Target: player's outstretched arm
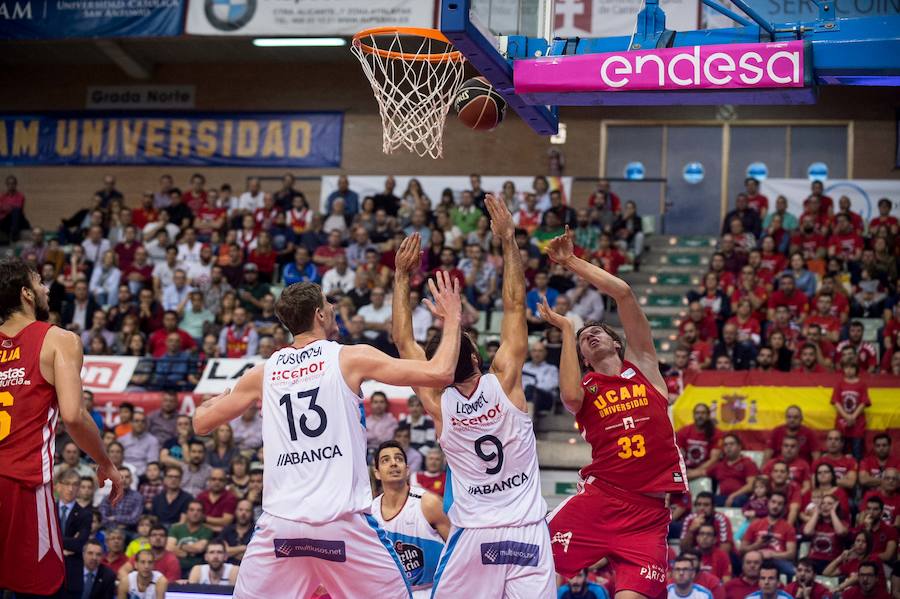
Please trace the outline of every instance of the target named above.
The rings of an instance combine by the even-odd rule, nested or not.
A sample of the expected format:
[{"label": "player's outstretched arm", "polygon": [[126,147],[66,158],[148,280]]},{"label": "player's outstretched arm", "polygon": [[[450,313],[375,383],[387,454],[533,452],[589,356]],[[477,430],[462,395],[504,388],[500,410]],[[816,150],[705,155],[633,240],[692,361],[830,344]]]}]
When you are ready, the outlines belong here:
[{"label": "player's outstretched arm", "polygon": [[243,374],[236,384],[233,390],[227,390],[223,393],[206,401],[197,408],[193,418],[193,427],[195,432],[200,435],[206,435],[222,424],[229,422],[242,414],[253,404],[261,401],[264,364],[258,364]]},{"label": "player's outstretched arm", "polygon": [[451,525],[449,519],[443,509],[443,501],[441,497],[427,490],[422,497],[421,503],[421,507],[423,514],[428,522],[438,533],[445,542],[449,536]]},{"label": "player's outstretched arm", "polygon": [[631,288],[625,281],[574,255],[574,250],[571,234],[567,226],[564,234],[555,238],[549,243],[547,253],[553,261],[562,264],[565,268],[583,279],[605,294],[613,298],[616,302],[626,338],[626,359],[636,364],[642,372],[664,396],[668,395],[667,387],[659,371],[658,360],[652,338],[650,325]]},{"label": "player's outstretched arm", "polygon": [[52,327],[47,334],[48,339],[54,346],[53,373],[53,383],[56,390],[61,418],[69,434],[78,446],[83,450],[98,464],[97,475],[98,483],[102,486],[106,480],[110,480],[112,487],[109,497],[111,505],[115,505],[121,499],[123,492],[121,476],[107,454],[95,423],[83,406],[81,372],[83,361],[83,347],[79,336],[58,327]]},{"label": "player's outstretched arm", "polygon": [[574,414],[579,412],[582,405],[584,394],[581,386],[582,374],[579,362],[575,332],[572,322],[551,309],[545,298],[538,306],[538,310],[543,319],[550,325],[560,329],[562,334],[562,344],[560,362],[559,382],[561,399],[567,410]]},{"label": "player's outstretched arm", "polygon": [[501,324],[501,342],[490,369],[499,379],[504,391],[512,402],[524,412],[527,408],[521,382],[522,368],[528,356],[528,333],[526,315],[526,288],[524,271],[518,246],[515,241],[515,226],[511,215],[504,202],[489,194],[485,198],[485,203],[490,215],[492,233],[501,240],[504,266],[502,290],[503,312]]},{"label": "player's outstretched arm", "polygon": [[452,280],[448,273],[438,271],[435,279],[427,282],[435,302],[425,300],[426,305],[436,317],[444,321],[443,334],[435,355],[429,361],[393,358],[368,345],[345,346],[340,353],[341,370],[350,389],[358,393],[362,381],[372,379],[392,385],[409,385],[415,387],[442,388],[452,384],[459,351],[461,306],[458,280]]},{"label": "player's outstretched arm", "polygon": [[[424,349],[417,343],[414,337],[412,319],[412,307],[410,303],[410,277],[421,265],[421,242],[419,233],[414,233],[402,241],[395,258],[395,270],[392,303],[392,337],[401,359],[427,361]],[[437,427],[441,417],[439,390],[415,386],[414,391],[423,403],[423,407],[435,421]]]}]

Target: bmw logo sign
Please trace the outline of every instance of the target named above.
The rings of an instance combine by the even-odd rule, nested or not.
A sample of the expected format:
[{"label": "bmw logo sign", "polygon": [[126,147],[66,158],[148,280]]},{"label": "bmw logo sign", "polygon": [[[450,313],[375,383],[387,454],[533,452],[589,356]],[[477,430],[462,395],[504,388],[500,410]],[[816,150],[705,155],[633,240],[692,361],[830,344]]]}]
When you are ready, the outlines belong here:
[{"label": "bmw logo sign", "polygon": [[767,179],[768,173],[768,166],[763,162],[754,162],[749,164],[746,170],[746,176],[749,178],[753,178],[759,181],[763,181]]},{"label": "bmw logo sign", "polygon": [[205,14],[210,24],[217,29],[227,32],[237,31],[246,25],[253,18],[257,4],[257,0],[204,0]]},{"label": "bmw logo sign", "polygon": [[705,172],[702,163],[698,162],[688,162],[683,169],[683,179],[689,184],[693,185],[698,184],[703,181]]},{"label": "bmw logo sign", "polygon": [[828,177],[828,165],[822,162],[815,162],[810,164],[807,170],[807,174],[810,181],[826,181]]},{"label": "bmw logo sign", "polygon": [[645,176],[645,168],[643,162],[630,162],[625,166],[624,177],[629,180],[643,180]]}]

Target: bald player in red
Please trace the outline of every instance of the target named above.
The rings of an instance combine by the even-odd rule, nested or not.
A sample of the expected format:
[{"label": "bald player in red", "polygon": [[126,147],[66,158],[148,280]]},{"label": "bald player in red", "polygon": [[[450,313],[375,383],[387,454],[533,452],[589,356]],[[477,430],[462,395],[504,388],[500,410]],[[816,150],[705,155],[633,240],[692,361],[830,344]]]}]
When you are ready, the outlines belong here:
[{"label": "bald player in red", "polygon": [[[670,520],[669,497],[687,492],[687,476],[668,413],[669,402],[666,384],[659,369],[650,326],[628,283],[575,256],[570,231],[566,233],[550,241],[547,252],[550,258],[616,301],[628,344],[607,324],[589,321],[576,334],[570,321],[556,313],[545,302],[538,307],[543,319],[563,332],[560,378],[561,397],[566,408],[575,415],[577,425],[592,450],[592,462],[581,470],[582,481],[577,494],[567,499],[548,517],[556,571],[567,578],[605,557],[615,571],[616,599],[662,598],[666,593],[667,546],[666,539]],[[582,378],[580,361],[589,370]]]},{"label": "bald player in red", "polygon": [[122,479],[106,453],[96,425],[82,405],[81,369],[83,358],[82,343],[77,335],[49,324],[48,293],[38,274],[20,258],[0,260],[0,416],[0,590],[14,591],[20,599],[55,595],[63,583],[65,576],[58,507],[53,497],[52,480],[56,425],[61,417],[69,436],[98,463],[97,478],[102,485],[105,480],[112,481],[111,502],[116,503],[122,496]]}]

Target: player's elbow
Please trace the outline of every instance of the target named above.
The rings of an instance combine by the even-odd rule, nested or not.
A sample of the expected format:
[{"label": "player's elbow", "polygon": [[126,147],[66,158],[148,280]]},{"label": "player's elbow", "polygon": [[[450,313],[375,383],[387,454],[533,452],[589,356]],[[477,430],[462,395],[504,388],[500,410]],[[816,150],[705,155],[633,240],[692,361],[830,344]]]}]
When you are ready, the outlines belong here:
[{"label": "player's elbow", "polygon": [[208,410],[203,406],[199,406],[194,415],[192,421],[192,426],[195,433],[202,436],[210,433],[214,427],[211,424],[208,420]]}]

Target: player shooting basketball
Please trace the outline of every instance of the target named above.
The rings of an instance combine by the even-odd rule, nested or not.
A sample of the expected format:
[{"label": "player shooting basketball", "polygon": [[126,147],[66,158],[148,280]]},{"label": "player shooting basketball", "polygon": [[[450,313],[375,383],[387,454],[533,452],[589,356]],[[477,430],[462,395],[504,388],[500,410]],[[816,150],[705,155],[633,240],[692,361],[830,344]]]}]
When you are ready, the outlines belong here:
[{"label": "player shooting basketball", "polygon": [[[436,599],[468,597],[523,597],[542,599],[556,597],[549,536],[543,520],[547,505],[541,495],[535,438],[521,383],[522,369],[528,353],[525,308],[525,279],[519,251],[515,243],[512,217],[502,200],[487,194],[484,202],[490,214],[492,233],[502,241],[504,265],[501,343],[487,375],[481,375],[481,361],[475,341],[463,334],[453,386],[441,389],[415,387],[415,391],[435,421],[436,433],[451,469],[449,485],[453,500],[447,512],[453,527],[435,574],[432,597]],[[434,343],[424,350],[414,342],[409,294],[409,277],[420,265],[420,240],[417,233],[404,240],[397,255],[393,302],[393,337],[402,358],[423,360],[434,351]]]},{"label": "player shooting basketball", "polygon": [[[592,462],[579,472],[584,480],[577,494],[565,500],[549,518],[556,571],[568,578],[606,556],[616,574],[616,599],[641,599],[666,593],[667,537],[670,514],[667,503],[668,495],[687,492],[686,475],[668,415],[667,387],[660,373],[649,324],[628,283],[574,255],[572,238],[567,226],[565,234],[551,240],[547,252],[550,258],[616,301],[628,344],[609,326],[600,322],[589,322],[576,333],[570,321],[552,310],[545,301],[538,308],[545,321],[563,331],[560,380],[561,399],[592,449]],[[582,379],[579,360],[590,370]]]}]

